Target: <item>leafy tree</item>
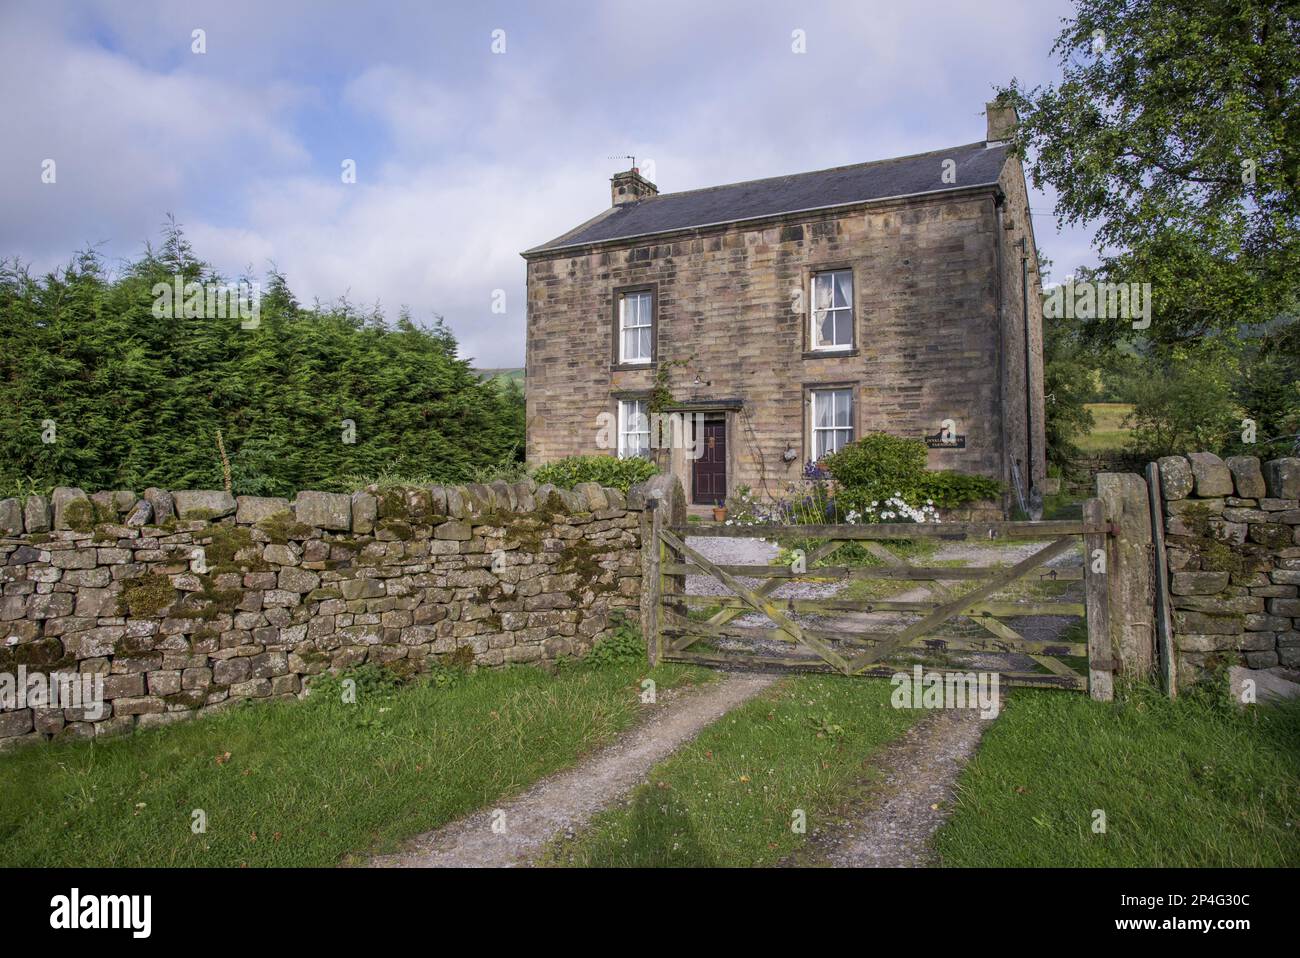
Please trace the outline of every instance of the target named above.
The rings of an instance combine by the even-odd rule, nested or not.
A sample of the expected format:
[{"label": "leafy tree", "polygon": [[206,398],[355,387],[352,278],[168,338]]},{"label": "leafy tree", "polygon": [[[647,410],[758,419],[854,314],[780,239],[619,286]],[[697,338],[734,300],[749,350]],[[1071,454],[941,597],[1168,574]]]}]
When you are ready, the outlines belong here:
[{"label": "leafy tree", "polygon": [[1132,427],[1128,451],[1136,457],[1149,460],[1162,456],[1201,450],[1216,451],[1223,450],[1241,417],[1233,399],[1229,378],[1234,374],[1234,364],[1225,357],[1217,361],[1182,354],[1164,366],[1156,365],[1153,374],[1134,381],[1130,395],[1133,410],[1126,423]]},{"label": "leafy tree", "polygon": [[[1128,319],[1100,318],[1084,321],[1072,337],[1084,350],[1102,347],[1107,394],[1119,390],[1136,400],[1134,450],[1147,453],[1202,447],[1276,454],[1282,447],[1240,444],[1238,415],[1256,418],[1260,440],[1300,429],[1300,403],[1295,386],[1300,366],[1300,79],[1300,8],[1287,0],[1076,0],[1075,16],[1066,22],[1052,49],[1062,68],[1061,82],[1027,89],[1014,79],[999,92],[1022,116],[1012,147],[1027,158],[1031,181],[1056,190],[1059,221],[1095,225],[1100,268],[1082,271],[1085,279],[1152,284],[1151,328],[1134,331]],[[1049,366],[1049,393],[1081,370]],[[1049,409],[1049,446],[1061,446],[1052,435],[1053,415]]]},{"label": "leafy tree", "polygon": [[[1029,170],[1035,186],[1051,185],[1058,193],[1056,213],[1064,223],[1098,223],[1097,242],[1106,279],[1152,283],[1155,319],[1147,335],[1159,345],[1175,345],[1294,314],[1297,297],[1296,267],[1300,264],[1300,18],[1293,0],[1076,0],[1076,17],[1067,21],[1052,50],[1063,68],[1062,82],[1026,90],[1014,79],[999,94],[1017,107],[1022,118],[1012,146],[1030,157]],[[1090,322],[1089,335],[1109,342],[1132,332],[1127,323]]]},{"label": "leafy tree", "polygon": [[1300,436],[1300,322],[1281,323],[1258,336],[1245,339],[1242,349],[1241,375],[1234,384],[1234,394],[1244,416],[1255,422],[1256,443],[1244,443],[1238,435],[1229,446],[1237,454],[1258,454],[1263,456],[1296,455]]},{"label": "leafy tree", "polygon": [[1095,370],[1097,365],[1097,353],[1082,342],[1078,320],[1068,318],[1044,316],[1044,377],[1046,454],[1048,463],[1064,469],[1070,459],[1078,457],[1081,452],[1073,440],[1093,429],[1095,419],[1085,404],[1096,400]]}]

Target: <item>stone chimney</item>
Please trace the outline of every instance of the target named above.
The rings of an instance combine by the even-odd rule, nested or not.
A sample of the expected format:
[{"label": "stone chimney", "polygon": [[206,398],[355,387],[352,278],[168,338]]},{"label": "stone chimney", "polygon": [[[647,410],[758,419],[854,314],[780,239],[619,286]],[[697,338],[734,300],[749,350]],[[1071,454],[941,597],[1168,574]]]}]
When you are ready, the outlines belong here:
[{"label": "stone chimney", "polygon": [[992,144],[1005,142],[1009,140],[1018,122],[1018,115],[1015,109],[1011,104],[994,101],[986,104],[986,143]]},{"label": "stone chimney", "polygon": [[628,171],[616,173],[611,179],[612,203],[615,207],[637,202],[643,199],[655,196],[659,193],[656,185],[643,177],[637,168],[634,167]]}]

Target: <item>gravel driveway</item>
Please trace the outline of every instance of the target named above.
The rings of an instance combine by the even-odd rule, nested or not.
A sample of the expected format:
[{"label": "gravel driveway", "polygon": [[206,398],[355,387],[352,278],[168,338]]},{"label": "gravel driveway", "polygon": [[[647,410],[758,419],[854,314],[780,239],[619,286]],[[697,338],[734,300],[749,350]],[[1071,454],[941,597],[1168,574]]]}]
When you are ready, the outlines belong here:
[{"label": "gravel driveway", "polygon": [[571,834],[588,823],[594,814],[623,797],[644,780],[649,770],[722,716],[774,684],[776,676],[757,674],[730,674],[709,685],[663,696],[658,705],[643,705],[648,718],[573,767],[544,778],[513,799],[509,799],[409,841],[401,852],[370,859],[370,867],[428,868],[439,867],[512,867],[529,865],[552,838]]}]

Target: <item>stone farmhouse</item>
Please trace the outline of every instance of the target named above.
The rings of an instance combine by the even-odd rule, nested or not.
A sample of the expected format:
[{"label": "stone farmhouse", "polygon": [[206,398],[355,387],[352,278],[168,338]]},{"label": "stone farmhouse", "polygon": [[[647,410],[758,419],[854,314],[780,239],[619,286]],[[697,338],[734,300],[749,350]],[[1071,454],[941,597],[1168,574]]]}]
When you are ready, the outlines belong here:
[{"label": "stone farmhouse", "polygon": [[[650,455],[680,478],[692,506],[718,504],[741,484],[775,498],[803,477],[806,465],[873,431],[927,439],[931,468],[983,474],[1006,482],[1009,504],[1029,496],[1045,475],[1040,276],[1024,174],[1006,143],[1016,119],[1012,108],[988,104],[986,139],[922,154],[664,195],[635,168],[612,176],[612,207],[566,233],[522,254],[527,264],[527,458],[532,465],[575,454]],[[684,414],[679,433],[651,429],[652,412]]]}]

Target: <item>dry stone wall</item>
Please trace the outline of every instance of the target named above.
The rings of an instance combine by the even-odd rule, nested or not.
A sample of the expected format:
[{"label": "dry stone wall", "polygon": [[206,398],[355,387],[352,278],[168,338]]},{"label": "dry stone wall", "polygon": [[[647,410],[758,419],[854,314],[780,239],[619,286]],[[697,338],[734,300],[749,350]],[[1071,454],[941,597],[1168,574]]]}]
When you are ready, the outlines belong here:
[{"label": "dry stone wall", "polygon": [[[622,609],[635,621],[640,591],[642,489],[625,495],[589,482],[567,491],[529,481],[512,484],[374,488],[352,495],[302,491],[294,501],[207,491],[84,492],[62,487],[47,498],[0,499],[0,678],[9,694],[0,713],[0,746],[56,736],[91,736],[178,721],[244,700],[297,697],[310,676],[367,662],[414,674],[442,661],[497,666],[582,654],[608,633]],[[37,695],[12,695],[21,675],[36,682],[52,674],[102,678],[102,708],[52,708]]]},{"label": "dry stone wall", "polygon": [[1286,458],[1261,464],[1254,456],[1223,459],[1207,452],[1159,459],[1174,643],[1178,655],[1180,684],[1194,682],[1216,664],[1239,665],[1255,669],[1300,668],[1300,459]]}]

